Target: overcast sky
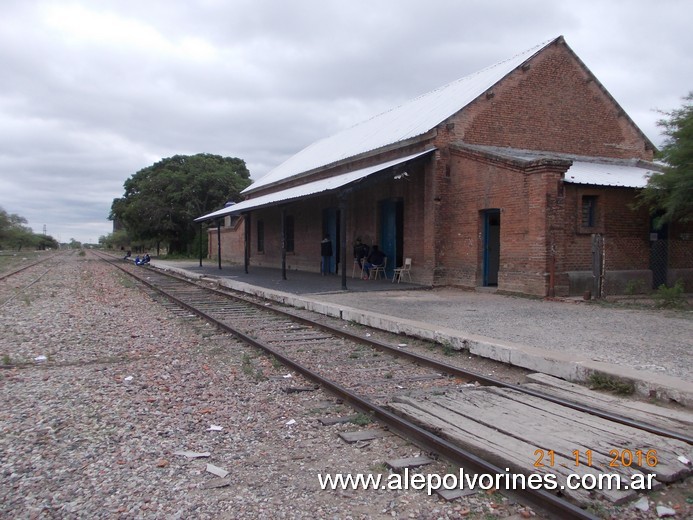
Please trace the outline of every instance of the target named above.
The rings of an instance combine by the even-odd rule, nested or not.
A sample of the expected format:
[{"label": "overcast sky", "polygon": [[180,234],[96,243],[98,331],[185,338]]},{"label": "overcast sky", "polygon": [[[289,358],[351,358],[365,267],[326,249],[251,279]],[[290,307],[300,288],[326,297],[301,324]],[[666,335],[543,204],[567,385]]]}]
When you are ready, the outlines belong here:
[{"label": "overcast sky", "polygon": [[245,159],[254,180],[315,140],[325,137],[421,94],[561,35],[656,146],[662,143],[656,110],[677,109],[693,86],[693,3],[689,0],[461,0],[315,1],[249,0],[88,0],[62,1],[3,0],[0,21],[0,208],[27,218],[35,233],[46,232],[61,241],[95,242],[113,229],[108,217],[112,200],[123,195],[123,182],[139,170],[163,158],[179,154],[210,153]]}]

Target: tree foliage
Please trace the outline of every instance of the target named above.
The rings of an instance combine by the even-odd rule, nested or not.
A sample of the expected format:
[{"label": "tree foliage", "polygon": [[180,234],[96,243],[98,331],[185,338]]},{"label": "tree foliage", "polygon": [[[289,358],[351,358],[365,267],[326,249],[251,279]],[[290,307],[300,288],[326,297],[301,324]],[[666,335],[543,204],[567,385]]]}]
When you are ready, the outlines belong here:
[{"label": "tree foliage", "polygon": [[653,214],[657,214],[656,224],[660,226],[666,223],[678,221],[682,222],[693,221],[693,91],[684,98],[684,103],[682,107],[667,113],[668,118],[658,121],[659,126],[663,128],[667,139],[658,156],[666,165],[663,173],[651,177],[646,188],[641,193],[641,202],[649,206]]},{"label": "tree foliage", "polygon": [[191,156],[177,155],[160,161],[135,173],[124,182],[125,195],[113,201],[110,218],[120,220],[132,240],[168,243],[170,253],[187,253],[194,239],[197,227],[193,220],[199,216],[222,207],[229,200],[238,201],[242,190],[250,184],[249,173],[243,160],[209,154],[199,154]]},{"label": "tree foliage", "polygon": [[106,235],[100,236],[98,241],[101,246],[110,249],[118,249],[122,247],[130,245],[131,241],[125,229],[121,229],[114,232],[110,233]]},{"label": "tree foliage", "polygon": [[40,249],[59,248],[58,242],[51,236],[35,234],[30,227],[27,227],[27,219],[16,214],[10,214],[0,207],[0,249],[6,248],[20,250],[24,247],[28,247]]}]

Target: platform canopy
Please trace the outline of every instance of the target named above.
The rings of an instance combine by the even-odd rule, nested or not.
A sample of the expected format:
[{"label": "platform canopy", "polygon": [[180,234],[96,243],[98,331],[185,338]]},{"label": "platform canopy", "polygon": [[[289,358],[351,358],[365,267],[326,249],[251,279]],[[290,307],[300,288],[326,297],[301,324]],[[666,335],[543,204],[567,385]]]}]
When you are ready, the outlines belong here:
[{"label": "platform canopy", "polygon": [[223,217],[277,204],[296,200],[332,191],[360,181],[374,174],[434,152],[435,148],[431,148],[424,151],[403,157],[323,179],[249,199],[202,216],[195,219],[195,223]]},{"label": "platform canopy", "polygon": [[632,165],[621,165],[605,163],[574,161],[568,170],[564,174],[565,183],[634,188],[644,188],[647,184],[650,176],[659,173],[656,169]]},{"label": "platform canopy", "polygon": [[517,161],[519,165],[526,166],[543,159],[564,161],[568,169],[564,172],[564,182],[571,184],[632,188],[645,188],[651,176],[661,173],[664,165],[660,163],[656,163],[633,159],[620,159],[604,157],[592,157],[548,151],[530,150],[480,145],[475,145],[459,142],[455,146],[461,149],[479,152],[492,156]]}]

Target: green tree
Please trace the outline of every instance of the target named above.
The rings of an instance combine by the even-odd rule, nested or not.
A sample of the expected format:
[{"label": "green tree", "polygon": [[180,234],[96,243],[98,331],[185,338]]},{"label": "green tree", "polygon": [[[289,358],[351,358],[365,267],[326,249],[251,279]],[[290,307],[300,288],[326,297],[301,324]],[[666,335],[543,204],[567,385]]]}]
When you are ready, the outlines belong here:
[{"label": "green tree", "polygon": [[125,195],[113,201],[110,218],[120,220],[132,240],[163,242],[168,244],[170,253],[185,253],[190,252],[198,227],[193,221],[196,217],[219,208],[229,200],[239,201],[242,190],[250,184],[249,173],[243,160],[209,154],[199,154],[191,156],[177,155],[160,161],[137,172],[124,183]]},{"label": "green tree", "polygon": [[12,248],[20,251],[24,247],[29,247],[41,249],[55,248],[59,248],[59,244],[52,236],[35,234],[30,227],[26,226],[27,219],[16,214],[10,214],[0,207],[0,249],[5,248]]},{"label": "green tree", "polygon": [[684,103],[682,107],[667,113],[668,118],[659,121],[658,125],[663,128],[667,139],[658,156],[666,165],[662,174],[653,175],[650,179],[647,186],[640,195],[640,203],[648,206],[653,214],[657,214],[656,225],[660,226],[666,223],[677,221],[693,221],[693,91],[684,98]]},{"label": "green tree", "polygon": [[35,245],[39,250],[55,249],[59,249],[60,246],[56,239],[49,235],[34,235],[36,240]]},{"label": "green tree", "polygon": [[119,249],[122,247],[129,246],[130,242],[131,242],[126,230],[121,229],[114,232],[99,237],[99,244],[103,247],[110,249]]},{"label": "green tree", "polygon": [[20,250],[25,246],[33,246],[35,241],[33,231],[28,227],[26,218],[20,216],[16,214],[10,214],[0,207],[0,246],[8,248],[13,248]]}]

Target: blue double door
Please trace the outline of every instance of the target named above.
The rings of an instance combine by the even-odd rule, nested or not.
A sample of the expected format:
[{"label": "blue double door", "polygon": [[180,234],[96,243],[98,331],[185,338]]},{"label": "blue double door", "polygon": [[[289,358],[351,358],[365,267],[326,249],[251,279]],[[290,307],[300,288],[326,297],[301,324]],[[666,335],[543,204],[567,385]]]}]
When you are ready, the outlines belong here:
[{"label": "blue double door", "polygon": [[392,277],[394,268],[403,265],[403,233],[404,229],[403,220],[403,201],[400,199],[387,199],[379,201],[379,228],[380,242],[379,246],[387,258],[386,276]]},{"label": "blue double door", "polygon": [[500,262],[500,218],[501,214],[500,209],[489,209],[482,212],[483,226],[484,231],[483,238],[483,286],[493,287],[498,285],[498,277]]},{"label": "blue double door", "polygon": [[328,268],[328,272],[338,274],[338,269],[341,249],[340,248],[341,241],[340,232],[340,223],[341,215],[338,208],[327,208],[323,210],[322,219],[322,232],[321,239],[328,236],[332,244],[332,257],[330,257]]},{"label": "blue double door", "polygon": [[[403,201],[399,199],[385,199],[378,202],[379,240],[375,242],[387,257],[387,266],[386,273],[388,277],[392,276],[394,268],[403,264]],[[341,255],[341,248],[340,223],[341,215],[338,208],[325,208],[322,214],[322,237],[328,236],[332,242],[333,254],[329,263],[329,272],[337,274]]]}]

